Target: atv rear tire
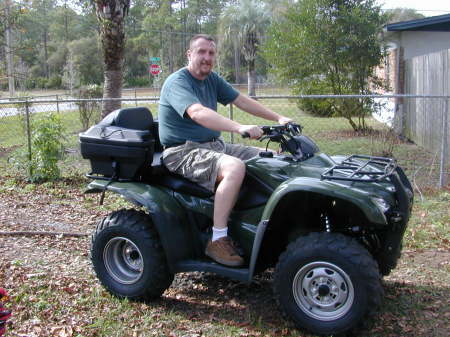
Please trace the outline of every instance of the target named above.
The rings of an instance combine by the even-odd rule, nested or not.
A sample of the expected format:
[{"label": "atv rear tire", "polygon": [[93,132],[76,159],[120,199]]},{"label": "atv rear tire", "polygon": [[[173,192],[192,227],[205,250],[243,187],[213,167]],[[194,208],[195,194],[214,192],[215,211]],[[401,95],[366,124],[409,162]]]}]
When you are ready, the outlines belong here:
[{"label": "atv rear tire", "polygon": [[355,240],[341,234],[329,233],[312,233],[289,244],[286,251],[281,255],[275,270],[274,285],[274,291],[279,305],[284,314],[294,321],[298,327],[306,329],[316,334],[335,334],[347,332],[357,328],[365,321],[367,317],[375,313],[381,302],[383,294],[383,289],[381,285],[381,277],[376,263],[366,249]]},{"label": "atv rear tire", "polygon": [[103,285],[109,292],[118,297],[144,301],[159,297],[172,283],[174,275],[169,271],[164,253],[158,235],[150,218],[146,213],[133,210],[120,210],[110,214],[98,223],[95,233],[92,235],[91,258],[95,272]]}]

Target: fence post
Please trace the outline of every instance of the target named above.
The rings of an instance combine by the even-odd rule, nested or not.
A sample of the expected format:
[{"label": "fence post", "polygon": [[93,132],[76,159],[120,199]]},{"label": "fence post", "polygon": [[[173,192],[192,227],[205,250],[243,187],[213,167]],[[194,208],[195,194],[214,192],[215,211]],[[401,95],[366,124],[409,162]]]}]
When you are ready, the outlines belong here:
[{"label": "fence post", "polygon": [[134,88],[134,91],[135,103],[136,108],[138,106],[137,97],[137,90],[138,89]]},{"label": "fence post", "polygon": [[60,112],[59,105],[59,96],[58,95],[54,95],[56,96],[56,102],[57,110],[58,116]]},{"label": "fence post", "polygon": [[[229,119],[232,120],[233,120],[233,105],[231,102],[229,105]],[[234,133],[232,132],[230,132],[230,141],[232,145],[234,142]]]},{"label": "fence post", "polygon": [[441,149],[440,168],[439,187],[442,188],[446,185],[446,176],[447,172],[446,171],[447,149],[448,143],[447,145],[448,131],[448,116],[449,112],[448,107],[448,98],[444,98],[444,107],[442,115],[442,121],[441,144]]},{"label": "fence post", "polygon": [[27,99],[25,99],[25,111],[26,119],[27,139],[28,155],[29,167],[28,165],[29,173],[28,171],[30,179],[32,176],[32,157],[31,138],[31,131],[30,118],[29,103]]}]

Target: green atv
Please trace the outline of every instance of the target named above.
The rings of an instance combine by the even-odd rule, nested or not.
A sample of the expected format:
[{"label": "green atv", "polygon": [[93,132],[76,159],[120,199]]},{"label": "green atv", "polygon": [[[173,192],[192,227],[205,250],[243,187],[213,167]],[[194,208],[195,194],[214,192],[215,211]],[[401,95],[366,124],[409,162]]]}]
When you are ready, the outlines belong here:
[{"label": "green atv", "polygon": [[159,142],[157,122],[145,107],[116,110],[80,136],[81,154],[91,162],[92,172],[88,176],[93,179],[86,192],[101,193],[101,203],[107,190],[117,193],[145,211],[132,209],[115,211],[99,222],[92,237],[91,258],[97,276],[107,290],[118,297],[144,301],[159,297],[171,285],[175,273],[194,271],[212,272],[235,280],[250,283],[256,274],[274,266],[274,293],[281,310],[299,327],[317,334],[335,334],[355,329],[377,310],[383,297],[381,278],[395,268],[402,246],[402,239],[410,216],[413,200],[413,189],[405,174],[393,159],[358,155],[332,157],[320,152],[312,140],[301,134],[301,127],[295,124],[263,126],[264,135],[261,140],[280,143],[281,154],[263,150],[258,157],[246,161],[246,176],[228,225],[230,235],[236,242],[246,263],[243,268],[230,268],[210,260],[204,253],[211,229],[214,200],[211,192],[177,175],[169,173],[160,162],[162,148]]}]

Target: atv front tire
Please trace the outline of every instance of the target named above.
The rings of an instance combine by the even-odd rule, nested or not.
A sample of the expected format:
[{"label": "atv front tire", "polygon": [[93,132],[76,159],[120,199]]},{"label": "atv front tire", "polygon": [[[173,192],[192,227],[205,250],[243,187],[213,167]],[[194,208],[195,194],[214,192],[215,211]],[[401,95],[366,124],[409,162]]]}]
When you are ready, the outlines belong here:
[{"label": "atv front tire", "polygon": [[172,283],[174,275],[169,272],[166,260],[158,235],[150,218],[147,214],[133,210],[120,210],[112,213],[99,222],[95,232],[92,236],[91,257],[94,269],[100,281],[109,292],[118,297],[144,301],[159,297]]},{"label": "atv front tire", "polygon": [[279,305],[284,314],[294,321],[298,327],[306,329],[316,334],[335,334],[347,332],[357,328],[365,321],[367,317],[375,313],[381,302],[383,291],[380,274],[376,263],[367,250],[354,239],[336,233],[312,233],[289,244],[286,251],[281,255],[275,270],[274,285],[274,291]]}]

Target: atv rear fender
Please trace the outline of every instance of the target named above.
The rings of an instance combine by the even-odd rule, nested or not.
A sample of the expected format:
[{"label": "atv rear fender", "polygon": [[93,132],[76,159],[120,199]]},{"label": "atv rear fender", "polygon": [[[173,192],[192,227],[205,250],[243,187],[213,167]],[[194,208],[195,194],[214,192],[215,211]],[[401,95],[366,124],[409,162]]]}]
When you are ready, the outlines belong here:
[{"label": "atv rear fender", "polygon": [[372,199],[370,194],[362,190],[354,189],[333,182],[311,178],[300,177],[290,179],[279,185],[273,193],[267,203],[262,216],[261,221],[265,220],[270,221],[272,214],[281,200],[291,193],[296,192],[307,192],[330,197],[334,199],[346,201],[352,204],[359,209],[360,209],[370,223],[381,225],[387,225],[387,221],[385,216],[380,210]]},{"label": "atv rear fender", "polygon": [[[111,182],[103,180],[94,180],[89,185],[85,193],[100,193],[106,190],[119,194],[132,203],[137,206],[146,208],[159,234],[166,256],[169,266],[172,272],[176,262],[190,255],[193,249],[192,244],[192,240],[187,239],[191,235],[187,221],[187,217],[184,211],[170,194],[171,192],[162,187],[134,182]],[[173,249],[174,243],[179,243],[182,242],[186,244],[176,244],[177,249]]]}]

